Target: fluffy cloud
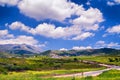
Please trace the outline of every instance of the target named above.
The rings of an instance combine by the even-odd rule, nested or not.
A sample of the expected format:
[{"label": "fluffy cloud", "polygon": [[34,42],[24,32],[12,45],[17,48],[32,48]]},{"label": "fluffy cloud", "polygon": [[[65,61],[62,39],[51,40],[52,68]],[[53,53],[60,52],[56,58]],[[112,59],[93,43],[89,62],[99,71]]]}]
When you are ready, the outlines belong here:
[{"label": "fluffy cloud", "polygon": [[105,43],[105,41],[99,41],[95,43],[99,45],[104,45]]},{"label": "fluffy cloud", "polygon": [[8,30],[0,30],[0,39],[7,38],[13,38],[14,36],[13,35],[8,33]]},{"label": "fluffy cloud", "polygon": [[82,40],[87,38],[88,37],[92,36],[92,33],[86,32],[81,32],[81,29],[78,27],[73,26],[75,27],[63,27],[65,28],[61,27],[55,27],[55,25],[47,24],[46,23],[38,25],[34,30],[33,28],[31,32],[41,35],[48,37],[55,38],[55,39],[58,38],[68,39],[77,40]]},{"label": "fluffy cloud", "polygon": [[[14,22],[10,25],[9,26],[10,29],[15,30],[20,30],[24,31],[29,32],[29,31],[31,28],[27,26],[26,26],[22,23],[17,21],[15,22]],[[7,26],[8,26],[8,25],[7,24]]]},{"label": "fluffy cloud", "polygon": [[108,45],[104,42],[106,41],[98,41],[97,43],[96,41],[95,48],[103,48],[107,46]]},{"label": "fluffy cloud", "polygon": [[34,46],[39,47],[45,47],[47,44],[47,42],[46,42],[42,44],[33,37],[31,36],[22,35],[18,36],[14,36],[13,34],[9,34],[8,30],[0,30],[0,44],[25,44]]},{"label": "fluffy cloud", "polygon": [[92,8],[89,8],[89,9],[85,11],[85,10],[82,12],[78,11],[80,12],[76,14],[80,16],[79,17],[73,20],[73,24],[76,25],[77,25],[86,30],[97,30],[99,28],[98,24],[103,21],[104,21],[102,14],[99,10],[95,8],[96,9]]},{"label": "fluffy cloud", "polygon": [[0,5],[3,6],[7,5],[12,6],[14,6],[18,4],[19,0],[0,0]]},{"label": "fluffy cloud", "polygon": [[83,40],[89,37],[95,36],[94,35],[94,34],[89,32],[85,32],[81,34],[76,36],[77,37],[72,38],[72,40]]},{"label": "fluffy cloud", "polygon": [[90,6],[91,5],[90,1],[87,1],[86,5]]},{"label": "fluffy cloud", "polygon": [[120,44],[118,43],[116,43],[112,42],[107,45],[107,46],[111,48],[112,47],[120,47]]},{"label": "fluffy cloud", "polygon": [[67,39],[78,40],[82,40],[87,38],[90,37],[94,36],[94,34],[89,32],[82,32],[82,29],[81,28],[77,26],[67,27],[56,27],[56,26],[52,24],[48,24],[46,23],[40,24],[37,26],[35,27],[37,28],[31,28],[27,26],[26,27],[23,23],[19,22],[13,22],[10,26],[9,24],[9,28],[13,30],[19,29],[26,32],[30,33],[34,35],[41,35],[46,37],[55,38],[53,39],[60,38]]},{"label": "fluffy cloud", "polygon": [[108,1],[107,4],[107,5],[112,6],[116,4],[113,2]]},{"label": "fluffy cloud", "polygon": [[63,48],[61,48],[60,51],[67,51],[69,49]]},{"label": "fluffy cloud", "polygon": [[113,47],[118,48],[120,47],[120,44],[119,43],[115,43],[113,42],[107,43],[104,41],[100,41],[96,42],[96,46],[95,44],[96,48],[105,48],[103,47],[111,48],[115,48]]},{"label": "fluffy cloud", "polygon": [[[82,5],[78,5],[74,3],[67,0],[49,0],[49,3],[48,0],[35,0],[37,1],[29,0],[23,0],[19,2],[18,7],[20,10],[20,12],[27,16],[28,16],[37,20],[50,19],[51,19],[59,21],[63,21],[67,18],[70,18],[72,14],[73,15],[81,16],[79,17],[73,21],[73,23],[82,24],[80,23],[85,24],[87,23],[87,25],[90,24],[94,24],[94,23],[103,21],[102,17],[102,13],[97,9],[91,8],[87,10],[86,11]],[[94,25],[89,25],[92,26]]]},{"label": "fluffy cloud", "polygon": [[45,44],[41,44],[35,39],[31,36],[22,35],[20,36],[14,36],[13,34],[9,34],[8,30],[0,30],[0,44],[24,44],[36,46],[43,47],[45,47],[46,43]]},{"label": "fluffy cloud", "polygon": [[10,25],[8,26],[13,30],[19,29],[21,30],[30,33],[34,35],[41,35],[46,37],[55,38],[53,39],[60,38],[72,40],[82,40],[87,38],[90,37],[94,36],[94,33],[90,31],[95,31],[99,29],[99,22],[100,24],[103,20],[104,21],[102,14],[99,9],[95,8],[92,8],[92,7],[86,10],[82,5],[78,5],[74,3],[67,0],[49,0],[49,3],[48,0],[35,0],[37,1],[29,0],[21,0],[18,5],[18,7],[20,10],[20,12],[27,16],[28,16],[37,20],[51,19],[59,21],[63,21],[67,18],[70,18],[72,14],[73,15],[79,16],[78,17],[74,19],[69,19],[71,20],[70,23],[74,24],[71,26],[64,27],[60,26],[56,27],[55,24],[50,24],[46,23],[40,24],[35,28],[31,28],[28,26],[27,26],[20,22],[14,22]]},{"label": "fluffy cloud", "polygon": [[19,8],[20,12],[27,16],[28,16],[37,20],[50,19],[56,20],[59,21],[63,21],[67,18],[69,18],[73,15],[75,15],[79,17],[73,20],[73,24],[74,24],[84,27],[84,26],[87,27],[94,27],[91,29],[98,29],[98,26],[96,26],[98,23],[103,21],[103,17],[101,12],[96,8],[89,8],[87,11],[82,5],[78,5],[74,3],[67,0],[49,0],[49,3],[48,0],[35,0],[37,1],[29,0],[1,0],[0,3],[6,5],[4,4],[15,5],[17,4],[18,8]]},{"label": "fluffy cloud", "polygon": [[41,24],[40,24],[35,28],[31,28],[27,26],[26,27],[23,23],[19,22],[13,22],[10,26],[9,24],[10,29],[14,30],[19,29],[23,31],[25,31],[34,35],[37,34],[35,35],[40,35],[48,37],[57,38],[59,38],[67,36],[71,36],[71,35],[76,33],[73,32],[72,34],[68,32],[71,32],[72,30],[72,29],[65,27],[67,28],[57,27],[56,29],[55,25],[45,23]]},{"label": "fluffy cloud", "polygon": [[0,37],[3,36],[7,35],[8,34],[8,30],[0,30]]},{"label": "fluffy cloud", "polygon": [[80,46],[75,46],[71,49],[76,50],[83,50],[88,49],[92,49],[92,47],[90,46],[85,47],[83,46],[78,47]]},{"label": "fluffy cloud", "polygon": [[38,20],[47,19],[53,19],[61,21],[68,17],[70,17],[72,13],[72,4],[68,2],[66,1],[68,0],[48,0],[50,1],[46,0],[34,0],[36,1],[32,0],[22,0],[19,4],[18,6],[21,12],[22,13],[29,17],[34,18]]},{"label": "fluffy cloud", "polygon": [[16,38],[4,39],[0,39],[0,44],[22,44],[33,45],[37,45],[38,43],[39,42],[32,37],[30,36],[21,35],[23,36],[14,37]]},{"label": "fluffy cloud", "polygon": [[112,0],[114,1],[109,1],[108,0],[107,5],[111,6],[118,5],[120,4],[120,0]]},{"label": "fluffy cloud", "polygon": [[[103,20],[102,17],[102,13],[97,9],[91,8],[87,10],[81,5],[79,5],[67,0],[49,0],[49,3],[48,0],[35,0],[37,1],[29,0],[0,0],[0,5],[4,5],[3,6],[7,4],[8,5],[13,5],[11,6],[17,5],[18,9],[19,7],[20,12],[29,17],[36,19],[36,20],[51,19],[59,21],[63,21],[67,18],[69,18],[73,15],[81,16],[79,17],[73,21],[75,23],[79,23],[80,25],[83,21],[83,24],[86,23],[86,20],[88,24],[90,23],[101,22]],[[77,22],[79,21],[79,18],[81,23]],[[117,1],[119,0],[115,0]]]},{"label": "fluffy cloud", "polygon": [[120,4],[120,0],[114,0],[116,3]]},{"label": "fluffy cloud", "polygon": [[110,28],[107,29],[107,32],[110,33],[116,33],[120,34],[120,25],[115,25],[117,26],[114,26]]}]

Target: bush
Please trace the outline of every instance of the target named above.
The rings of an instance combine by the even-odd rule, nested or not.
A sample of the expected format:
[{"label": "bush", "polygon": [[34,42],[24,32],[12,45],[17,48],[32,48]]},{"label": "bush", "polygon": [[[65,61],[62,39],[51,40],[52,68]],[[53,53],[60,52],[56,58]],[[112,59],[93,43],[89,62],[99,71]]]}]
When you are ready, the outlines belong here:
[{"label": "bush", "polygon": [[113,62],[115,61],[111,58],[107,58],[109,59],[109,62]]},{"label": "bush", "polygon": [[2,67],[0,67],[0,73],[3,74],[8,74],[8,70]]}]

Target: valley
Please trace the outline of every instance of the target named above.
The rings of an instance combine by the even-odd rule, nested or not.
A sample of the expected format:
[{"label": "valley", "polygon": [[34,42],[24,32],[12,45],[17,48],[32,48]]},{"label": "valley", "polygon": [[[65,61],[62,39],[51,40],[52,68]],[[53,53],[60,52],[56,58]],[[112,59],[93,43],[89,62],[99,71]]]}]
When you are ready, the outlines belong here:
[{"label": "valley", "polygon": [[0,80],[120,80],[120,0],[0,0]]},{"label": "valley", "polygon": [[[14,45],[8,46],[10,45],[5,45],[6,48],[7,46],[7,49],[0,48],[0,80],[23,80],[62,80],[66,78],[66,79],[71,80],[87,80],[93,80],[99,78],[99,76],[104,74],[105,73],[117,70],[119,71],[120,69],[120,50],[108,48],[95,49],[77,50],[59,51],[61,50],[52,50],[44,51],[42,52],[34,47],[27,45]],[[5,46],[3,44],[2,47],[4,47]],[[115,74],[111,74],[111,76],[113,75]],[[10,52],[13,51],[12,53]]]}]

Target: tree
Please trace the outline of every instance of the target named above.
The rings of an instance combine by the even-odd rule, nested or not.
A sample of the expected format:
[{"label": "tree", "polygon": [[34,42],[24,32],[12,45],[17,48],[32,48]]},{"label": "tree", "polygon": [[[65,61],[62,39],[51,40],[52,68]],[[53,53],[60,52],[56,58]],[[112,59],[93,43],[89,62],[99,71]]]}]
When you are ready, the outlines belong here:
[{"label": "tree", "polygon": [[79,60],[76,58],[74,58],[74,62],[78,62]]},{"label": "tree", "polygon": [[111,58],[107,58],[109,59],[109,62],[113,62],[115,61]]},{"label": "tree", "polygon": [[116,60],[114,61],[119,62],[119,59],[117,58],[114,59]]}]

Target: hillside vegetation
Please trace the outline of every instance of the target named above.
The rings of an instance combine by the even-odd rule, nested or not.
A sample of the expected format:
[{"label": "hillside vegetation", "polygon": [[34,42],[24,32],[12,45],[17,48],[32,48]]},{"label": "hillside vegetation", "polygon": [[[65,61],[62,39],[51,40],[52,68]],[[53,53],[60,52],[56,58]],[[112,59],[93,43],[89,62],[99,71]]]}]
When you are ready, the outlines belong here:
[{"label": "hillside vegetation", "polygon": [[101,63],[109,64],[118,65],[120,66],[120,56],[119,56],[113,55],[115,56],[77,56],[76,58],[80,60],[84,60],[93,61]]},{"label": "hillside vegetation", "polygon": [[[43,70],[41,71],[54,70],[61,70],[62,74],[63,72],[66,73],[75,73],[77,72],[86,71],[100,69],[101,67],[97,65],[89,64],[90,65],[81,62],[79,61],[75,58],[62,58],[58,59],[46,57],[41,56],[43,57],[37,57],[33,58],[35,57],[27,58],[0,58],[0,73],[8,74],[7,73],[7,72],[12,71],[17,71],[17,72],[30,70],[33,71],[39,71]],[[74,70],[71,70],[72,69]]]},{"label": "hillside vegetation", "polygon": [[45,51],[39,54],[41,55],[53,57],[56,56],[79,56],[83,55],[87,56],[96,55],[120,55],[120,50],[113,49],[109,48],[103,48],[99,49],[92,49],[78,50],[70,50],[66,51],[52,50],[54,51],[51,50]]},{"label": "hillside vegetation", "polygon": [[[119,80],[120,78],[120,71],[118,70],[109,70],[111,71],[107,71],[103,73],[98,76],[94,77],[91,77],[91,76],[83,78],[79,77],[69,77],[65,78],[67,77],[63,78],[51,78],[53,77],[49,78],[45,77],[40,77],[40,74],[42,73],[38,72],[30,72],[32,71],[26,72],[21,72],[19,73],[17,72],[18,73],[14,72],[10,73],[6,75],[4,74],[0,74],[0,80]],[[45,72],[41,72],[44,74],[45,74]]]}]

